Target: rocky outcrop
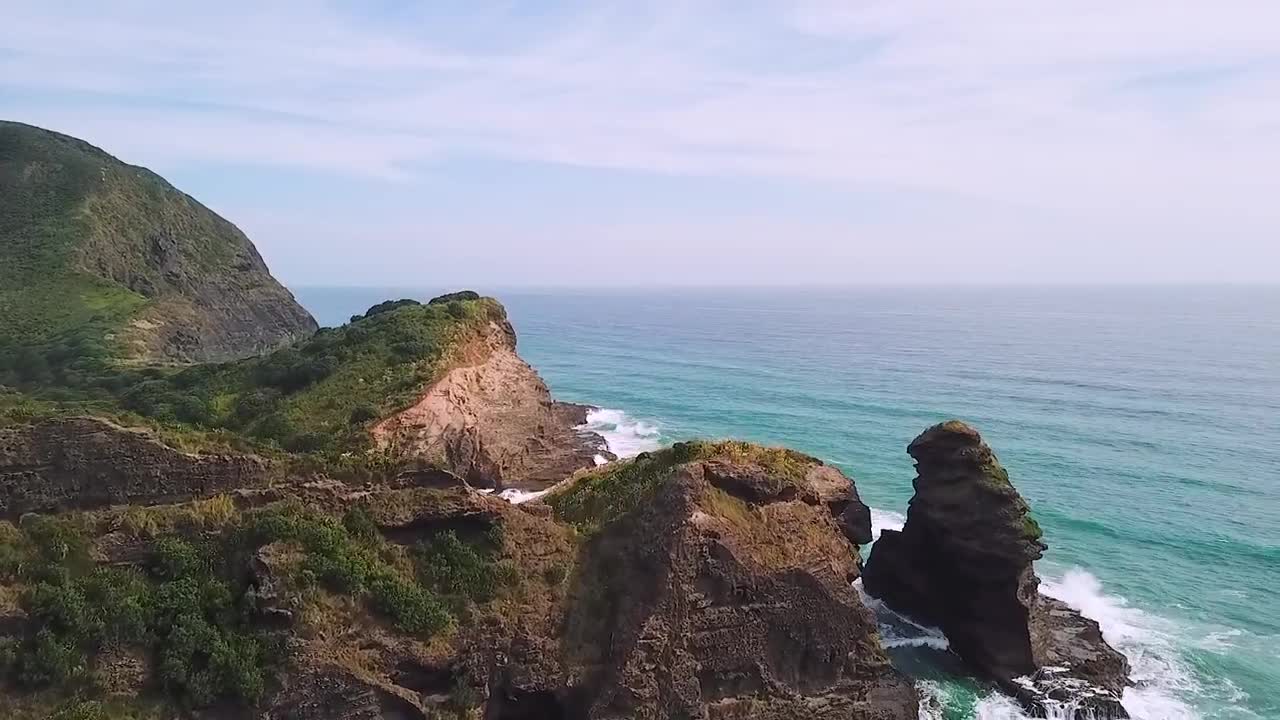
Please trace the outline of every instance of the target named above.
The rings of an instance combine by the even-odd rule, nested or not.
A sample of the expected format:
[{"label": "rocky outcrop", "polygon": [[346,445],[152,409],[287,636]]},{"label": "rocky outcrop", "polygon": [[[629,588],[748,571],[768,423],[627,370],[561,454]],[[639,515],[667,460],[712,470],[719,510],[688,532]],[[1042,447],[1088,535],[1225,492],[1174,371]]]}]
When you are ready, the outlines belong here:
[{"label": "rocky outcrop", "polygon": [[34,424],[0,428],[0,516],[16,516],[26,512],[83,509],[118,503],[147,504],[179,501],[265,483],[268,471],[267,463],[257,456],[230,454],[196,455],[175,450],[144,431],[125,428],[99,418],[78,417],[46,420]]},{"label": "rocky outcrop", "polygon": [[555,403],[543,380],[516,353],[515,332],[508,323],[494,321],[480,337],[468,341],[453,350],[450,363],[454,367],[433,383],[413,406],[376,424],[371,431],[377,444],[399,456],[439,464],[478,487],[539,489],[562,479],[580,469],[595,466],[597,456],[612,458],[601,436],[576,427],[585,421],[586,406]]},{"label": "rocky outcrop", "polygon": [[981,675],[994,680],[1029,705],[1098,713],[1106,717],[1127,717],[1118,700],[1129,679],[1125,658],[1105,643],[1096,624],[1060,602],[1041,596],[1033,564],[1045,550],[1039,527],[1029,515],[1029,507],[1009,481],[1008,474],[974,428],[952,420],[924,431],[907,449],[916,462],[915,490],[902,531],[885,530],[876,542],[864,572],[864,589],[896,610],[944,631],[953,650]]},{"label": "rocky outcrop", "polygon": [[[875,621],[850,584],[859,572],[857,551],[831,513],[832,477],[815,466],[785,475],[744,458],[712,456],[673,466],[651,495],[627,513],[603,526],[580,551],[558,647],[559,663],[548,664],[546,648],[532,654],[509,648],[499,696],[553,701],[563,714],[527,716],[654,720],[670,718],[750,718],[754,720],[880,718],[917,718],[917,698],[912,684],[892,668],[879,642]],[[573,492],[574,483],[592,482],[590,474],[554,491]]]}]

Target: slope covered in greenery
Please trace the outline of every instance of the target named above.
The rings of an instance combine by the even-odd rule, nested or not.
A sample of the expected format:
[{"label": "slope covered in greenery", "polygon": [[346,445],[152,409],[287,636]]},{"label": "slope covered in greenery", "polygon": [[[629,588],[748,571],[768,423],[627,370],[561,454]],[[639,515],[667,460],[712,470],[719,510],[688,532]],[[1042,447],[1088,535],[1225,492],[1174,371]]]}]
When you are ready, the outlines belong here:
[{"label": "slope covered in greenery", "polygon": [[316,323],[272,277],[252,244],[238,229],[148,170],[126,164],[81,140],[31,126],[0,121],[0,369],[15,369],[37,380],[53,372],[122,359],[182,361],[238,358],[276,347],[314,332]]},{"label": "slope covered in greenery", "polygon": [[181,367],[97,367],[50,384],[23,382],[19,373],[0,374],[0,385],[10,381],[23,391],[0,396],[0,419],[15,421],[56,414],[90,413],[141,421],[169,431],[171,441],[196,446],[221,439],[224,443],[300,453],[316,453],[332,458],[369,447],[368,424],[411,405],[421,391],[446,371],[455,351],[491,332],[491,323],[506,324],[505,311],[497,301],[468,293],[455,300],[439,299],[428,304],[406,301],[385,302],[341,327],[322,329],[312,337],[266,355],[232,362]]}]

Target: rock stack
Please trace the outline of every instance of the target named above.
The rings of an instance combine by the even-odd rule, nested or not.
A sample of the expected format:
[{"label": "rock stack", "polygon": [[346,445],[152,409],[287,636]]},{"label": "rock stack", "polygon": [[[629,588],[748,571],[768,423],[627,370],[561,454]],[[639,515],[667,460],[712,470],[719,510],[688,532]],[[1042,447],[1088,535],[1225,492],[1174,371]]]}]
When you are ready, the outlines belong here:
[{"label": "rock stack", "polygon": [[1061,602],[1041,595],[1033,565],[1046,548],[1027,504],[1010,482],[1008,474],[975,429],[956,420],[928,428],[907,447],[918,472],[903,531],[884,531],[874,546],[863,575],[865,590],[899,612],[944,631],[954,651],[979,675],[990,679],[1034,709],[1127,718],[1118,698],[1129,681],[1127,660],[1104,641],[1098,625]]}]

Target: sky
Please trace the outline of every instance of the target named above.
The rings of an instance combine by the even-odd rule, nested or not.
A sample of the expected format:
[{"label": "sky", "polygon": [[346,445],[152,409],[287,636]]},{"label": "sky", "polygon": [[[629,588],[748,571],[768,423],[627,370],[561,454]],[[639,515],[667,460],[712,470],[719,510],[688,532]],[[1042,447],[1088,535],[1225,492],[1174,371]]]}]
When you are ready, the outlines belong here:
[{"label": "sky", "polygon": [[1270,0],[1124,0],[809,1],[461,2],[80,2],[4,0],[0,40],[0,116],[74,134],[131,163],[153,169],[245,230],[278,276],[293,285],[433,286],[1182,283],[1280,283],[1280,3]]}]

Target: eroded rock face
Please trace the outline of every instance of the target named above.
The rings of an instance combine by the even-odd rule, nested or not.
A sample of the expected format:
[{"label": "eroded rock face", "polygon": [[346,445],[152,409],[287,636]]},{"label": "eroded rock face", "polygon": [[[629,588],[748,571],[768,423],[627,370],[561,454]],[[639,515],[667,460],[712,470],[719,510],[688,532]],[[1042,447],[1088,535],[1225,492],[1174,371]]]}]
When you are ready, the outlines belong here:
[{"label": "eroded rock face", "polygon": [[[916,462],[918,475],[903,531],[885,530],[876,542],[864,572],[864,589],[896,610],[942,630],[957,653],[980,674],[994,680],[1029,704],[1075,704],[1082,713],[1092,709],[1112,717],[1127,717],[1117,700],[1128,681],[1128,661],[1104,642],[1096,624],[1060,602],[1041,596],[1033,564],[1044,552],[1040,529],[1029,516],[1029,507],[1009,481],[1007,473],[974,428],[952,420],[924,431],[907,449]],[[1067,685],[1045,675],[1044,668],[1067,668],[1061,674],[1083,682],[1067,695]],[[1041,681],[1051,680],[1058,686],[1053,692]]]},{"label": "eroded rock face", "polygon": [[917,698],[912,684],[892,668],[879,643],[875,621],[849,584],[858,576],[857,553],[823,499],[832,493],[810,473],[802,483],[770,476],[761,467],[710,461],[686,464],[638,509],[602,529],[582,551],[560,643],[568,687],[558,689],[526,685],[522,692],[553,690],[571,717],[650,720],[671,718],[782,719],[917,718]]},{"label": "eroded rock face", "polygon": [[597,454],[612,458],[601,436],[576,428],[585,421],[586,406],[555,403],[540,376],[515,353],[515,333],[506,322],[492,324],[484,337],[454,351],[457,367],[431,386],[415,405],[377,424],[372,430],[376,443],[403,456],[439,463],[477,487],[515,487],[540,488],[565,478],[576,470],[594,466]]},{"label": "eroded rock face", "polygon": [[179,501],[265,483],[268,467],[263,459],[250,455],[194,455],[169,448],[145,431],[124,428],[102,419],[84,417],[46,420],[35,424],[0,428],[0,516],[16,516],[25,512],[82,509],[118,503],[148,504]]}]

